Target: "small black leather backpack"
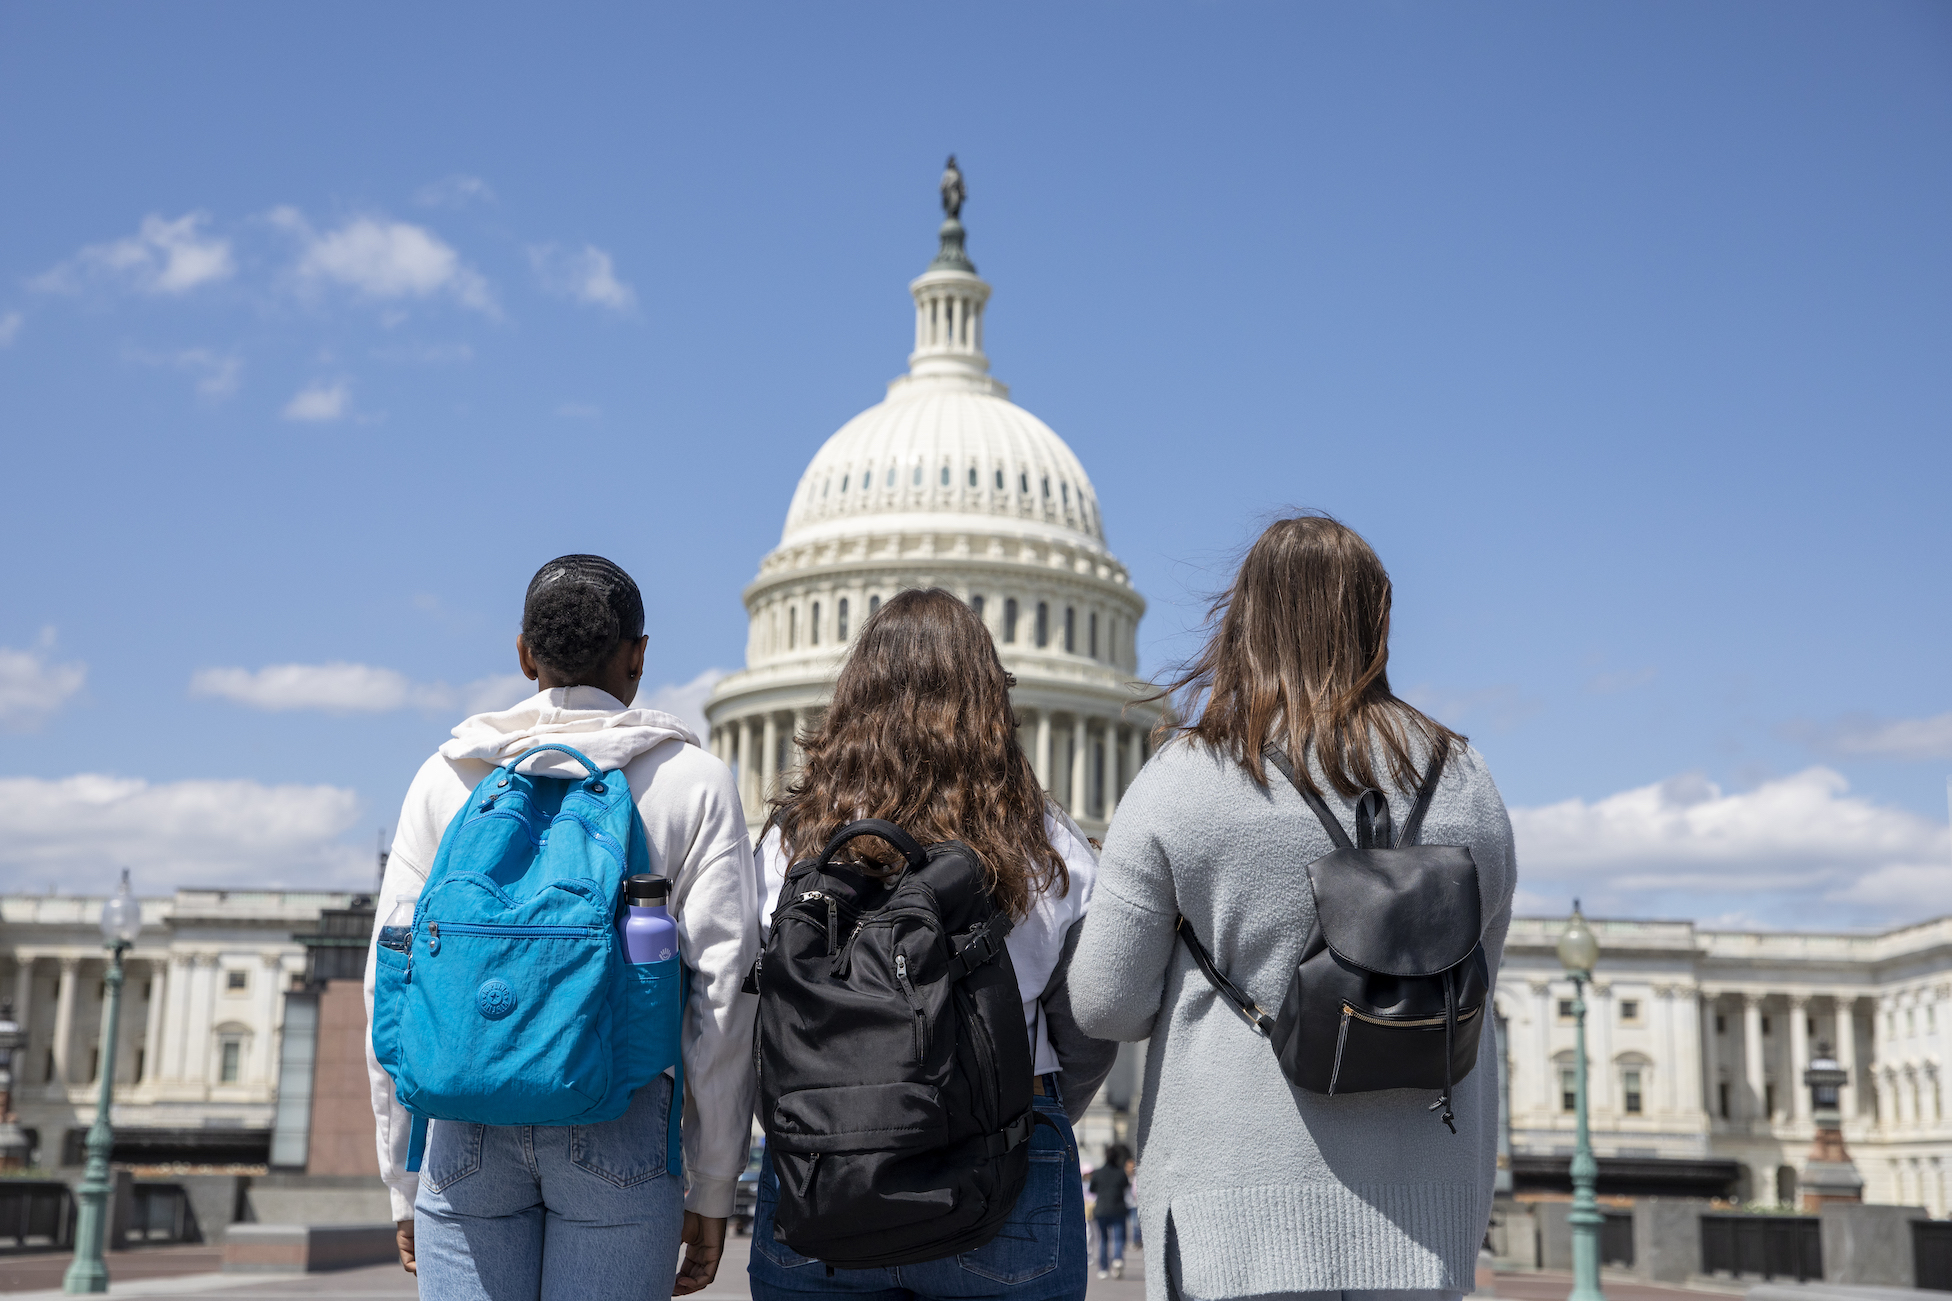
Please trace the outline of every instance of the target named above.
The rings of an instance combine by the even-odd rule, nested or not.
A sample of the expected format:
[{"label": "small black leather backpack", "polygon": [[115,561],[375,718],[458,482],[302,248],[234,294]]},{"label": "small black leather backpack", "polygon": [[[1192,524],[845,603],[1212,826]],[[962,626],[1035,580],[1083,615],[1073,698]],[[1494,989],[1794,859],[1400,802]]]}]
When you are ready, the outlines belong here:
[{"label": "small black leather backpack", "polygon": [[1477,867],[1467,846],[1420,846],[1421,829],[1449,751],[1441,743],[1431,758],[1401,836],[1393,840],[1388,804],[1380,792],[1366,789],[1356,800],[1354,843],[1318,794],[1299,783],[1287,757],[1271,746],[1264,755],[1303,795],[1337,848],[1306,867],[1317,914],[1277,1016],[1271,1016],[1222,973],[1184,915],[1176,927],[1206,978],[1256,1032],[1270,1040],[1285,1076],[1298,1087],[1331,1095],[1405,1088],[1441,1090],[1430,1107],[1455,1134],[1450,1092],[1474,1068],[1491,983],[1484,951]]}]

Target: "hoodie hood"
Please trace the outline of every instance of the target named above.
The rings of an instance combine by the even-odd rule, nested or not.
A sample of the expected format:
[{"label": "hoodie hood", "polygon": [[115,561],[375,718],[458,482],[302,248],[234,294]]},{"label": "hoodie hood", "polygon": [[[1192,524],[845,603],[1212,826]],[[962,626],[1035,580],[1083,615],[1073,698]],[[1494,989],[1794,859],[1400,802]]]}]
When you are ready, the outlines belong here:
[{"label": "hoodie hood", "polygon": [[[587,685],[545,690],[507,710],[475,715],[458,724],[438,752],[448,760],[477,759],[499,766],[539,744],[562,744],[578,750],[604,771],[618,769],[654,747],[674,738],[696,747],[701,742],[682,720],[662,711],[627,707],[608,693]],[[521,765],[520,771],[527,775],[576,779],[587,775],[573,757],[551,750]]]}]

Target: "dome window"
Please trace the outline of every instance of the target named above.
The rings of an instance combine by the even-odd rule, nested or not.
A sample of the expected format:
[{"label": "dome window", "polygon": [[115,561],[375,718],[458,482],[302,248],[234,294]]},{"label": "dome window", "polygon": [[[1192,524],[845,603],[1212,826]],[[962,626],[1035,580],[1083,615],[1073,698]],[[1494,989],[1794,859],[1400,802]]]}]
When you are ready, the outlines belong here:
[{"label": "dome window", "polygon": [[790,607],[788,611],[788,650],[795,649],[797,645],[797,607]]},{"label": "dome window", "polygon": [[[1091,612],[1088,617],[1088,649],[1089,657],[1095,660],[1099,657],[1098,617],[1097,612]],[[817,603],[815,609],[817,620],[818,610]]]},{"label": "dome window", "polygon": [[897,470],[895,466],[891,465],[888,469],[886,477],[886,486],[892,488],[895,482]]},{"label": "dome window", "polygon": [[1070,502],[1068,483],[1061,482],[1060,487],[1063,504],[1068,509]]},{"label": "dome window", "polygon": [[1007,644],[1014,644],[1017,639],[1017,628],[1019,609],[1017,599],[1007,597],[1004,606],[1003,631],[1003,641]]},{"label": "dome window", "polygon": [[951,471],[950,466],[945,463],[941,468],[940,477],[940,486],[946,487],[950,485]]},{"label": "dome window", "polygon": [[970,466],[968,474],[968,486],[973,489],[978,486],[978,471],[976,467]]},{"label": "dome window", "polygon": [[1050,483],[1048,476],[1044,476],[1041,481],[1042,495],[1046,499],[1051,498]]},{"label": "dome window", "polygon": [[851,475],[843,475],[842,491],[843,495],[848,490],[850,481]]},{"label": "dome window", "polygon": [[918,463],[913,467],[912,478],[912,486],[919,487],[922,482],[923,472],[921,465]]},{"label": "dome window", "polygon": [[840,642],[845,643],[849,634],[849,600],[845,597],[838,599],[837,608],[837,637]]},{"label": "dome window", "polygon": [[1034,643],[1040,649],[1048,647],[1049,641],[1049,608],[1047,602],[1037,602],[1034,625]]},{"label": "dome window", "polygon": [[980,594],[972,594],[969,600],[969,607],[979,620],[983,620],[985,609],[985,597]]},{"label": "dome window", "polygon": [[869,599],[869,616],[872,617],[879,609],[881,602],[881,598],[877,595],[872,595]]},{"label": "dome window", "polygon": [[1027,472],[1022,472],[1020,475],[1020,492],[1024,495],[1029,495],[1030,489]]},{"label": "dome window", "polygon": [[1064,614],[1064,625],[1063,648],[1066,653],[1076,653],[1076,620],[1074,607],[1066,607]]},{"label": "dome window", "polygon": [[1004,473],[999,467],[995,472],[995,487],[996,491],[1001,492],[1005,490]]},{"label": "dome window", "polygon": [[[809,646],[818,646],[822,611],[820,601],[814,601],[811,606],[811,614],[809,624]],[[1094,657],[1095,655],[1095,614],[1093,618],[1094,640]]]}]

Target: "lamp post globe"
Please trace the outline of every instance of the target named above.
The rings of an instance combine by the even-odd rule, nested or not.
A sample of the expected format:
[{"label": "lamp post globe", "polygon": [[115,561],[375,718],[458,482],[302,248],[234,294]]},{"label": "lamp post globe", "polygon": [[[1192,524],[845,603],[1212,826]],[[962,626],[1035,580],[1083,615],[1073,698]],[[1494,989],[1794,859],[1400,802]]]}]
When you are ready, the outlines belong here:
[{"label": "lamp post globe", "polygon": [[141,908],[132,891],[129,872],[125,867],[117,892],[105,902],[99,922],[105,945],[111,955],[105,978],[107,1011],[100,1070],[97,1112],[86,1139],[87,1166],[84,1179],[77,1191],[78,1208],[74,1259],[64,1278],[63,1291],[69,1294],[101,1293],[108,1291],[108,1278],[103,1253],[108,1225],[108,1199],[111,1192],[110,1163],[113,1145],[111,1114],[125,952],[133,945],[141,930]]},{"label": "lamp post globe", "polygon": [[1569,1216],[1572,1236],[1574,1279],[1568,1301],[1604,1301],[1600,1283],[1600,1231],[1605,1221],[1595,1197],[1597,1164],[1590,1145],[1584,990],[1599,959],[1599,940],[1575,901],[1572,914],[1557,946],[1558,955],[1574,985],[1575,1058],[1575,1143],[1570,1172],[1574,1195]]}]

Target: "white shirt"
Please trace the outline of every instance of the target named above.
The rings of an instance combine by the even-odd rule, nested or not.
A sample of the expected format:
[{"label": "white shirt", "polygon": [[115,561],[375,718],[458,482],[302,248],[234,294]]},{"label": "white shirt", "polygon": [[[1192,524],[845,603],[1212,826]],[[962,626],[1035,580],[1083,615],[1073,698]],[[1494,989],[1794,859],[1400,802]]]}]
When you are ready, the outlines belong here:
[{"label": "white shirt", "polygon": [[[682,721],[652,709],[629,709],[594,686],[550,689],[502,713],[473,716],[454,729],[454,738],[422,766],[405,798],[381,889],[375,931],[400,907],[410,916],[447,825],[477,783],[501,764],[539,743],[556,742],[575,747],[603,769],[622,768],[644,822],[651,871],[674,882],[668,909],[678,929],[680,955],[693,977],[681,1036],[685,1075],[682,1134],[687,1182],[686,1208],[708,1217],[728,1216],[747,1158],[755,1083],[751,1047],[756,1001],[739,990],[757,953],[760,932],[752,917],[758,886],[736,782],[724,764],[701,749]],[[395,1220],[410,1218],[419,1178],[404,1169],[409,1119],[394,1097],[393,1082],[374,1058],[369,1030],[366,1053],[382,1178],[391,1192]],[[523,764],[524,773],[580,778],[582,766],[551,752]],[[364,983],[370,1025],[377,961],[369,951]]]},{"label": "white shirt", "polygon": [[[1059,1064],[1045,1028],[1041,998],[1060,958],[1067,932],[1087,912],[1096,881],[1097,857],[1083,834],[1067,816],[1047,806],[1044,828],[1052,846],[1064,860],[1069,874],[1069,890],[1060,897],[1048,891],[1037,895],[1027,917],[1018,922],[1005,941],[1018,982],[1036,1075],[1058,1072]],[[758,851],[764,882],[760,926],[768,927],[788,868],[778,827],[769,828]]]}]

